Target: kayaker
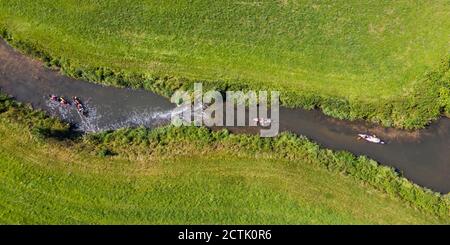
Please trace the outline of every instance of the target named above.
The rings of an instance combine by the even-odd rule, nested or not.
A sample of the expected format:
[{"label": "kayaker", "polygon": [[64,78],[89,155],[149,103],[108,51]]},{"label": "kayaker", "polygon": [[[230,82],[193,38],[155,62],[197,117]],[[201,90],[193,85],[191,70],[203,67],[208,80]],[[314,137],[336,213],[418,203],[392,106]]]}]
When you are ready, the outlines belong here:
[{"label": "kayaker", "polygon": [[61,97],[59,98],[60,104],[64,105],[68,105],[69,104],[67,100],[65,98]]},{"label": "kayaker", "polygon": [[78,109],[79,105],[83,105],[82,104],[78,97],[75,96],[73,97],[72,98],[74,102]]},{"label": "kayaker", "polygon": [[271,123],[271,119],[267,118],[268,119],[262,118],[260,118],[259,121],[260,125],[264,127],[269,126]]},{"label": "kayaker", "polygon": [[75,101],[74,102],[76,107],[78,111],[79,112],[83,115],[86,115],[84,106],[83,105],[81,102],[81,100],[77,97],[75,96],[71,98]]},{"label": "kayaker", "polygon": [[58,97],[54,95],[49,95],[50,100],[53,101],[57,102],[58,101]]},{"label": "kayaker", "polygon": [[377,144],[385,144],[385,142],[379,138],[374,134],[372,135],[362,134],[358,134],[358,139],[362,139],[361,138],[369,142]]}]

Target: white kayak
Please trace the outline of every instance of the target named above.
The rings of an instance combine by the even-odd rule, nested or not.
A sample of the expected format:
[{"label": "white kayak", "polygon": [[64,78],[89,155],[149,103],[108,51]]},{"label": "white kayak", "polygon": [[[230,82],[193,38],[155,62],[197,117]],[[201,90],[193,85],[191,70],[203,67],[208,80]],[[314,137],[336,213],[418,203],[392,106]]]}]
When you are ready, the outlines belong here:
[{"label": "white kayak", "polygon": [[369,142],[377,144],[384,144],[386,143],[375,135],[359,134],[358,133],[359,138],[361,138]]},{"label": "white kayak", "polygon": [[268,119],[262,118],[255,118],[252,120],[256,123],[259,123],[260,125],[261,126],[266,127],[271,125],[272,121],[273,120],[266,118]]}]

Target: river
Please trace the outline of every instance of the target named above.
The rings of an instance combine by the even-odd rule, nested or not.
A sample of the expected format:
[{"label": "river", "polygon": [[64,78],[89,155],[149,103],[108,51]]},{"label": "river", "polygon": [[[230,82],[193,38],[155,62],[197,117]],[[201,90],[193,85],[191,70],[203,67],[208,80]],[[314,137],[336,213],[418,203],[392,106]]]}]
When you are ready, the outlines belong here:
[{"label": "river", "polygon": [[[35,108],[39,108],[76,126],[79,130],[86,131],[112,130],[124,127],[144,126],[151,128],[169,123],[171,112],[175,107],[168,99],[150,92],[142,90],[117,88],[104,86],[70,78],[62,75],[56,71],[45,68],[42,63],[22,55],[0,40],[0,89],[13,97],[18,101],[31,104]],[[280,108],[280,131],[288,131],[303,135],[325,147],[336,150],[345,150],[358,155],[365,155],[381,163],[395,168],[407,178],[420,185],[441,193],[450,193],[450,118],[441,118],[425,129],[412,132],[389,128],[385,128],[362,121],[351,122],[331,118],[316,110],[291,109]],[[47,96],[51,94],[67,97],[78,96],[82,99],[88,109],[88,117],[81,116],[73,106],[64,107],[55,102],[50,102]],[[361,132],[365,133],[376,134],[387,141],[387,145],[378,145],[359,140],[355,136]],[[233,132],[240,133],[239,128],[229,128]]]}]

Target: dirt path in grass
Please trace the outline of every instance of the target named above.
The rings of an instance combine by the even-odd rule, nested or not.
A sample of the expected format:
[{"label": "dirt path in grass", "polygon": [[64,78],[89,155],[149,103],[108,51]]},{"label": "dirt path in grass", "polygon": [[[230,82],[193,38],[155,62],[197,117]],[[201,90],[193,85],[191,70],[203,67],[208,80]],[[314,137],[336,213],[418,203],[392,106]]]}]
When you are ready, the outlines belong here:
[{"label": "dirt path in grass", "polygon": [[[138,126],[154,127],[160,125],[169,123],[172,109],[176,107],[166,99],[149,91],[113,88],[77,80],[63,76],[57,72],[44,68],[41,62],[36,61],[22,55],[11,48],[4,41],[0,39],[0,89],[14,97],[19,101],[30,104],[75,125],[79,130],[86,131],[111,130],[123,127]],[[327,148],[338,150],[346,150],[358,155],[366,155],[383,164],[391,166],[399,170],[407,178],[420,185],[442,193],[450,193],[450,119],[442,118],[426,129],[414,132],[410,132],[389,128],[384,128],[362,122],[351,122],[339,120],[328,117],[317,111],[308,111],[300,109],[291,109],[281,108],[280,115],[280,127],[282,131],[288,131],[304,135]],[[49,101],[48,94],[53,94],[70,98],[74,96],[80,97],[87,108],[88,113],[86,117],[79,114],[74,106],[61,106],[57,103]],[[388,145],[376,145],[357,140],[356,135],[361,132],[365,133],[376,134],[387,141]],[[234,133],[248,133],[257,132],[257,128],[228,128]]]}]

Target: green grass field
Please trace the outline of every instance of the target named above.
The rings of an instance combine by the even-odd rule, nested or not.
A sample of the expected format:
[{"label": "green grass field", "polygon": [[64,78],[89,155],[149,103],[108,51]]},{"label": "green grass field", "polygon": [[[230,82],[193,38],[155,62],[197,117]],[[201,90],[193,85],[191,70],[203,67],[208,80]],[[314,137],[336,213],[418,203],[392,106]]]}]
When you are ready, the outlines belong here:
[{"label": "green grass field", "polygon": [[[439,106],[439,89],[434,81],[421,87],[425,73],[436,70],[440,63],[449,61],[450,7],[447,0],[425,1],[291,1],[287,0],[269,1],[115,1],[42,0],[38,1],[16,0],[2,0],[0,4],[0,24],[4,26],[19,40],[24,40],[62,60],[70,60],[74,67],[107,67],[119,71],[166,75],[191,79],[220,81],[247,85],[251,88],[269,87],[292,93],[284,97],[285,104],[295,106],[320,106],[327,114],[346,119],[362,118],[382,123],[387,126],[396,126],[409,128],[420,127],[441,114],[444,106]],[[309,102],[303,98],[311,95],[323,97]],[[336,98],[348,102],[351,106],[343,105],[341,101],[326,100],[326,98]],[[449,81],[443,93],[450,88]]]},{"label": "green grass field", "polygon": [[17,224],[135,224],[139,223],[164,224],[186,223],[201,224],[233,223],[298,224],[435,223],[449,222],[429,214],[423,213],[399,200],[351,178],[322,169],[306,162],[235,157],[217,150],[215,155],[198,153],[191,156],[160,157],[152,155],[102,157],[81,150],[75,145],[72,150],[57,143],[45,143],[32,137],[27,128],[0,118],[0,125],[0,197],[0,223]]}]

